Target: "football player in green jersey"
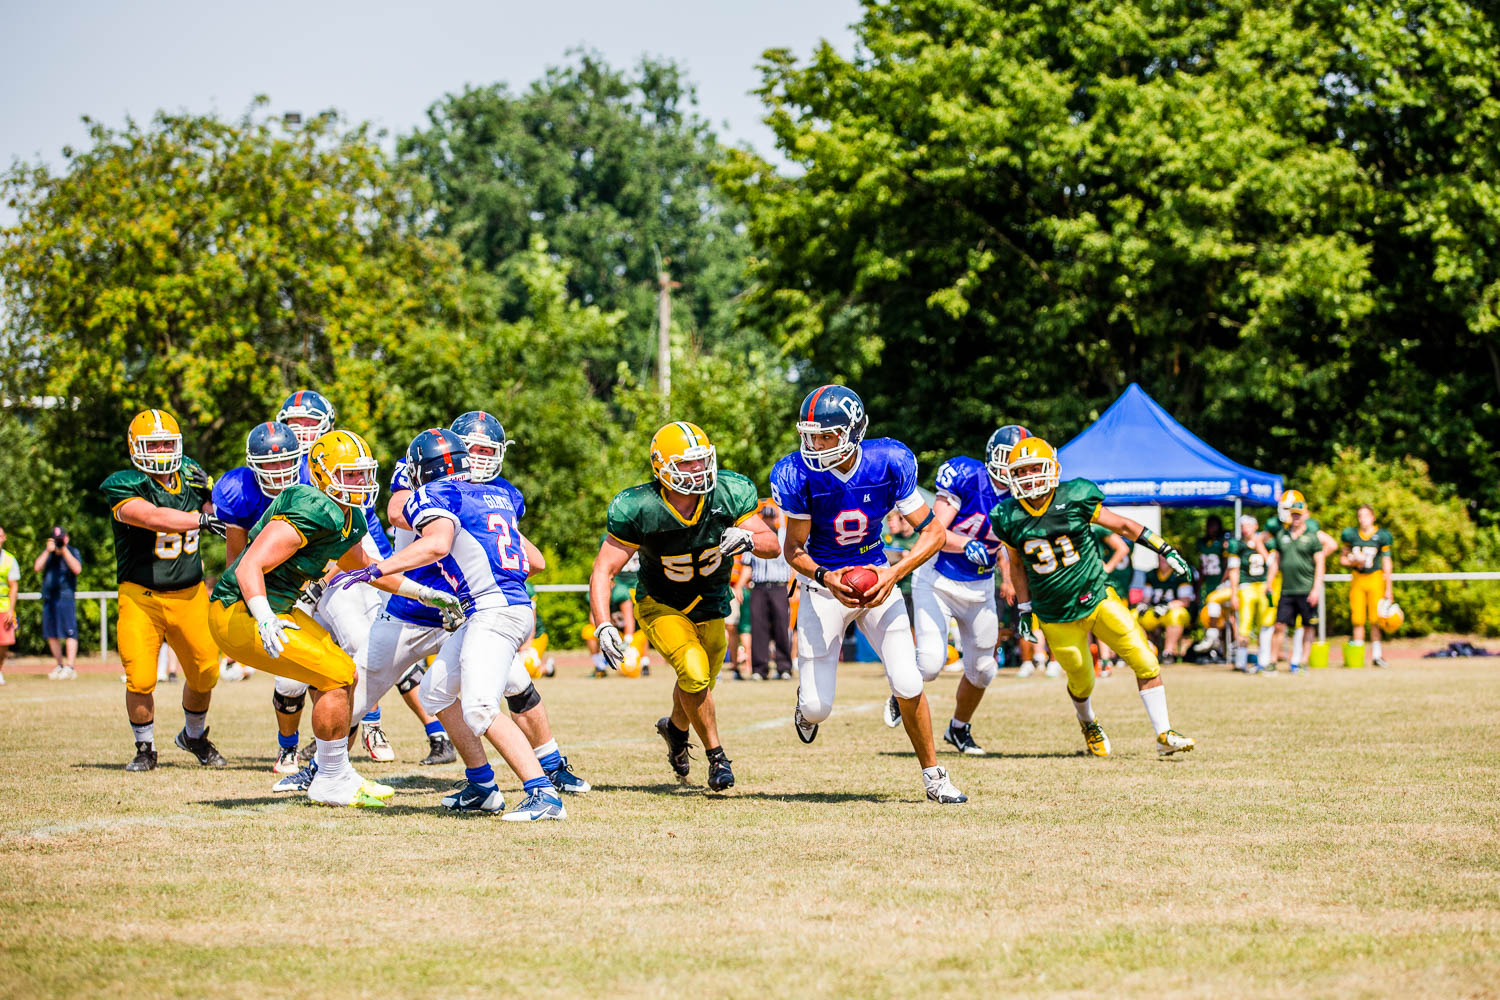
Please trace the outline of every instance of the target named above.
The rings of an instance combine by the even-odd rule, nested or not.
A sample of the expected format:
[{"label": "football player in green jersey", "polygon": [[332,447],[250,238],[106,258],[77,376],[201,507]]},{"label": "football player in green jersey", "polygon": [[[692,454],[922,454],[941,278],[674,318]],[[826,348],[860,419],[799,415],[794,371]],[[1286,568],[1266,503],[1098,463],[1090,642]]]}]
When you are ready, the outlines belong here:
[{"label": "football player in green jersey", "polygon": [[734,558],[747,550],[766,559],[780,554],[779,540],[758,515],[758,495],[753,483],[741,474],[717,469],[715,449],[699,426],[678,420],[658,429],[651,443],[652,480],[619,493],[608,507],[606,537],[595,560],[590,580],[590,606],[597,642],[610,667],[618,669],[626,654],[626,642],[611,620],[609,604],[613,581],[635,552],[641,553],[635,612],[639,627],[677,673],[671,713],[657,722],[657,731],[668,744],[670,766],[681,779],[689,774],[688,726],[697,732],[708,755],[708,787],[718,792],[733,786],[734,777],[719,738],[712,690],[724,660],[728,640],[723,621],[731,605],[730,578]]},{"label": "football player in green jersey", "polygon": [[1256,672],[1249,666],[1249,645],[1252,638],[1259,636],[1269,603],[1268,583],[1273,567],[1273,558],[1260,532],[1257,518],[1244,514],[1240,519],[1236,537],[1230,541],[1228,549],[1228,578],[1231,606],[1236,615],[1237,630],[1234,669],[1243,672]]},{"label": "football player in green jersey", "polygon": [[164,641],[178,654],[185,680],[182,702],[186,723],[174,743],[194,755],[203,766],[223,767],[227,763],[207,736],[206,715],[218,677],[219,654],[207,628],[208,601],[199,546],[203,530],[223,537],[226,526],[211,513],[210,481],[199,464],[184,456],[178,422],[164,410],[150,409],[135,415],[126,435],[133,468],[112,474],[99,487],[111,505],[119,605],[117,643],[126,677],[126,707],[137,750],[126,771],[149,771],[157,765],[154,737],[154,692],[159,652]]},{"label": "football player in green jersey", "polygon": [[1060,483],[1057,453],[1045,440],[1033,437],[1020,440],[1012,451],[1009,470],[1011,495],[991,511],[992,529],[1005,546],[1011,563],[1023,636],[1032,633],[1031,612],[1037,615],[1052,651],[1068,676],[1067,686],[1090,753],[1107,757],[1111,747],[1092,709],[1091,696],[1095,681],[1087,640],[1091,630],[1122,658],[1136,674],[1141,698],[1156,735],[1158,753],[1168,755],[1193,749],[1194,741],[1171,728],[1159,662],[1127,606],[1108,584],[1098,543],[1090,527],[1098,523],[1154,551],[1181,573],[1190,571],[1184,557],[1152,531],[1103,507],[1103,494],[1094,483],[1079,478]]},{"label": "football player in green jersey", "polygon": [[1341,534],[1340,564],[1351,569],[1352,575],[1349,596],[1353,644],[1363,645],[1366,621],[1370,619],[1373,642],[1373,666],[1384,667],[1379,619],[1381,606],[1393,603],[1392,580],[1393,562],[1391,552],[1393,541],[1391,532],[1377,526],[1374,507],[1363,503],[1357,510],[1357,526],[1346,527]]},{"label": "football player in green jersey", "polygon": [[1158,565],[1144,575],[1142,601],[1135,609],[1137,620],[1148,637],[1162,628],[1161,661],[1170,665],[1181,655],[1185,630],[1191,623],[1190,606],[1194,599],[1195,592],[1190,572],[1182,572],[1167,559],[1158,557]]}]

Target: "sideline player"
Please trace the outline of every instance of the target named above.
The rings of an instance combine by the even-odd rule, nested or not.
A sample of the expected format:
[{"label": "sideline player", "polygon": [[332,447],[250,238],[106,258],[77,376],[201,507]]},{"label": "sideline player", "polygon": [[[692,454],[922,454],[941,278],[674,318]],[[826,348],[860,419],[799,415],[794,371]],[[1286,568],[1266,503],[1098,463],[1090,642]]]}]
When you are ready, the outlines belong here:
[{"label": "sideline player", "polygon": [[497,477],[485,483],[470,482],[466,446],[453,431],[440,428],[424,431],[411,442],[407,454],[412,491],[401,514],[418,538],[380,563],[338,575],[329,586],[344,589],[361,582],[378,582],[387,574],[439,563],[456,599],[465,621],[445,640],[421,682],[420,694],[424,707],[442,721],[467,763],[463,811],[500,812],[505,804],[479,739],[488,738],[523,783],[524,801],[502,818],[509,821],[565,820],[563,803],[522,731],[503,709],[502,700],[517,651],[534,629],[534,608],[524,586],[534,548],[526,542],[517,524],[526,511],[523,497],[509,482]]},{"label": "sideline player", "polygon": [[119,601],[118,646],[126,678],[126,707],[135,742],[135,754],[126,771],[150,771],[158,765],[154,739],[154,696],[159,652],[164,641],[178,654],[185,678],[182,703],[186,724],[173,741],[205,766],[224,767],[227,762],[208,737],[206,716],[218,677],[219,653],[207,628],[208,605],[200,549],[201,532],[224,535],[224,524],[210,512],[210,481],[200,465],[184,455],[178,422],[166,411],[151,408],[136,415],[129,424],[127,438],[132,469],[113,473],[99,487],[111,505]]},{"label": "sideline player", "polygon": [[1340,564],[1353,570],[1349,598],[1353,645],[1363,645],[1367,619],[1373,636],[1373,666],[1384,667],[1378,608],[1393,601],[1393,562],[1391,552],[1393,539],[1389,531],[1377,526],[1374,507],[1363,503],[1357,510],[1357,527],[1346,527],[1341,534]]},{"label": "sideline player", "polygon": [[[392,597],[373,625],[356,696],[356,708],[378,700],[393,683],[406,695],[412,690],[421,708],[419,687],[425,672],[421,664],[430,655],[436,655],[447,640],[446,626],[462,623],[445,623],[437,610],[399,596]],[[551,732],[549,716],[520,652],[512,659],[503,690],[511,716],[526,737],[545,774],[559,791],[582,793],[591,790],[588,782],[574,774]],[[393,470],[388,515],[396,532],[397,553],[418,538],[406,520],[404,509],[413,492],[410,449]],[[462,750],[466,767],[479,768],[487,763],[481,742],[463,727],[450,737],[440,720],[433,718],[428,728],[430,738],[441,736],[441,743],[433,742],[433,754],[445,753],[447,760],[429,760],[422,763],[447,763]],[[454,591],[437,562],[408,570],[405,575],[425,585],[450,593]],[[484,797],[462,791],[443,800],[444,806],[459,811],[482,810],[482,805],[489,801],[487,788]],[[541,553],[523,536],[521,540],[531,573],[546,568]],[[425,440],[423,447],[439,446],[439,441],[448,441],[447,448],[456,447],[447,438],[421,436],[412,447]],[[481,463],[488,483],[499,475],[499,464]],[[462,458],[457,458],[454,476],[463,479]],[[431,473],[429,479],[446,478]],[[491,802],[493,812],[502,807]]]},{"label": "sideline player", "polygon": [[[348,759],[351,699],[357,671],[353,660],[327,630],[297,604],[305,586],[321,578],[329,561],[350,569],[367,567],[370,558],[360,544],[368,528],[362,509],[372,505],[379,490],[376,464],[362,438],[347,431],[333,431],[315,440],[307,455],[312,485],[296,483],[280,491],[249,535],[249,544],[225,572],[214,589],[208,615],[209,626],[219,647],[238,661],[310,685],[322,693],[311,711],[316,742],[315,773],[307,789],[309,800],[326,805],[381,807],[394,790],[361,777]],[[440,605],[456,605],[456,600],[393,574],[377,581],[376,586]]]},{"label": "sideline player", "polygon": [[991,514],[992,527],[1006,547],[1018,596],[1022,633],[1031,631],[1030,612],[1035,611],[1052,651],[1067,675],[1067,686],[1090,753],[1107,757],[1111,746],[1093,711],[1091,696],[1095,681],[1087,638],[1092,630],[1135,672],[1140,696],[1155,733],[1158,752],[1163,756],[1193,749],[1194,741],[1171,728],[1159,662],[1124,602],[1109,588],[1098,544],[1089,526],[1099,523],[1154,551],[1179,574],[1191,572],[1183,556],[1150,529],[1104,508],[1102,490],[1084,478],[1059,482],[1059,464],[1054,449],[1042,439],[1029,436],[1012,449],[1010,465],[1011,498],[1002,502]]},{"label": "sideline player", "polygon": [[[1289,628],[1300,621],[1303,628],[1310,630],[1317,627],[1321,611],[1320,602],[1327,555],[1338,549],[1338,543],[1321,528],[1318,522],[1309,518],[1307,501],[1299,491],[1289,490],[1281,499],[1288,512],[1288,521],[1275,536],[1281,582],[1276,621],[1268,663],[1262,665],[1262,671],[1274,673],[1278,669],[1281,643]],[[1300,672],[1300,654],[1309,650],[1305,641],[1292,651],[1290,673]]]},{"label": "sideline player", "polygon": [[674,421],[657,430],[649,447],[653,480],[626,489],[613,497],[607,512],[607,532],[590,575],[589,604],[598,648],[615,670],[624,662],[628,645],[610,618],[610,596],[616,576],[638,550],[641,556],[634,608],[639,629],[676,673],[671,713],[655,725],[667,745],[669,764],[680,779],[689,775],[689,726],[698,733],[708,759],[708,788],[718,792],[733,787],[735,778],[719,737],[713,693],[728,645],[724,621],[731,604],[729,579],[734,558],[746,551],[771,559],[781,552],[778,539],[758,514],[758,493],[749,478],[717,467],[716,450],[700,427],[685,421]]},{"label": "sideline player", "polygon": [[1242,672],[1253,672],[1249,665],[1249,644],[1252,636],[1258,636],[1268,605],[1267,583],[1272,561],[1265,540],[1260,536],[1258,519],[1250,515],[1243,515],[1239,520],[1237,533],[1228,546],[1228,581],[1230,588],[1232,608],[1236,615],[1237,633],[1234,655],[1234,670]]},{"label": "sideline player", "polygon": [[[826,384],[808,395],[799,408],[800,450],[780,458],[771,472],[772,498],[787,516],[786,539],[787,563],[805,578],[800,584],[806,596],[797,623],[799,682],[794,722],[800,739],[809,744],[832,711],[842,639],[851,621],[856,623],[882,660],[891,694],[896,697],[905,729],[918,758],[927,799],[944,804],[968,801],[937,763],[930,713],[905,604],[896,590],[898,581],[932,557],[943,545],[947,535],[917,489],[917,461],[908,447],[888,437],[863,441],[868,419],[860,397],[847,387]],[[893,566],[886,562],[881,536],[883,519],[894,508],[920,533],[908,556]],[[863,565],[873,568],[878,582],[862,595],[842,582],[846,571]]]},{"label": "sideline player", "polygon": [[[1030,434],[1024,427],[1012,424],[999,427],[988,440],[984,463],[967,456],[955,456],[940,466],[936,478],[937,496],[932,510],[935,521],[945,529],[944,544],[935,559],[916,567],[912,587],[917,663],[925,683],[934,680],[945,667],[949,618],[957,621],[962,653],[963,673],[957,684],[954,713],[942,738],[963,754],[979,756],[985,752],[971,732],[972,716],[996,674],[999,631],[994,575],[999,542],[989,526],[989,513],[1007,493],[1007,464],[1013,444]],[[901,722],[899,705],[893,693],[886,703],[885,722],[892,729]],[[1001,594],[1009,602],[1014,596],[1008,562],[1001,564]]]},{"label": "sideline player", "polygon": [[1165,558],[1158,556],[1158,565],[1144,576],[1141,605],[1136,609],[1136,615],[1144,633],[1149,636],[1159,628],[1163,628],[1164,636],[1161,648],[1161,662],[1172,664],[1180,654],[1184,631],[1191,622],[1189,607],[1193,601],[1195,593],[1190,570],[1184,571]]}]

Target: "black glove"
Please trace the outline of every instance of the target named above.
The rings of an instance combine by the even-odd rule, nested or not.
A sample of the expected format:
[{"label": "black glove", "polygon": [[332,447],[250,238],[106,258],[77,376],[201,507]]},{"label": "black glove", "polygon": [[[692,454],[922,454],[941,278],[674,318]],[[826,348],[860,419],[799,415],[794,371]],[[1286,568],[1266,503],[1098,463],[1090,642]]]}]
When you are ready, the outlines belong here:
[{"label": "black glove", "polygon": [[183,464],[183,479],[189,485],[200,491],[206,492],[211,489],[212,481],[201,467],[195,464],[191,465]]},{"label": "black glove", "polygon": [[222,538],[227,534],[227,523],[208,512],[201,512],[199,516],[199,532],[208,532]]}]

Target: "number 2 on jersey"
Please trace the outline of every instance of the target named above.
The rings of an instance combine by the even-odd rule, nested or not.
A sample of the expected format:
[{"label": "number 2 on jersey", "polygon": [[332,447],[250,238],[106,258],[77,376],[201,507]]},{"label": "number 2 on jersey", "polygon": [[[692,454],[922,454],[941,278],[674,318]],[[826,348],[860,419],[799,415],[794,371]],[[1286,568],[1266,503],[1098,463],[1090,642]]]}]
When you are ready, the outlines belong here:
[{"label": "number 2 on jersey", "polygon": [[487,530],[498,535],[496,546],[500,559],[501,568],[505,570],[519,570],[529,574],[529,561],[520,542],[520,534],[510,516],[499,512],[492,512],[488,514],[486,526]]}]

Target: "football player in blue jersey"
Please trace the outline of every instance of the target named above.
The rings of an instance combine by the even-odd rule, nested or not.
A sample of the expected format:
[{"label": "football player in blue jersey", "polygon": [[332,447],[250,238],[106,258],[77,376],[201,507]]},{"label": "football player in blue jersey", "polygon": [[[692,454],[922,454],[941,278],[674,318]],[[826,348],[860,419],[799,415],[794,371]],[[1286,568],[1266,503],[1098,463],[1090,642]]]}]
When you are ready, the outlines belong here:
[{"label": "football player in blue jersey", "polygon": [[[378,564],[338,575],[330,586],[340,588],[437,563],[467,618],[443,643],[421,683],[421,701],[457,739],[464,732],[489,739],[523,783],[526,799],[503,819],[517,821],[564,819],[567,814],[557,790],[544,772],[524,733],[503,709],[507,679],[517,652],[534,630],[534,609],[524,584],[536,549],[524,540],[518,522],[525,512],[524,499],[516,488],[498,476],[485,483],[470,482],[466,447],[458,436],[448,429],[431,429],[415,437],[406,454],[413,487],[401,517],[418,535],[414,541]],[[457,795],[469,801],[458,807],[496,813],[504,806],[491,766],[486,761],[466,770],[467,784]],[[462,754],[466,743],[456,741]]]},{"label": "football player in blue jersey", "polygon": [[[984,463],[964,455],[949,459],[938,469],[933,516],[946,532],[945,543],[935,559],[917,568],[912,587],[918,665],[924,681],[934,680],[946,665],[949,618],[957,621],[964,673],[957,684],[955,711],[943,739],[965,755],[984,755],[971,730],[972,716],[997,672],[995,650],[1000,634],[993,577],[1000,543],[989,527],[989,511],[1009,493],[1007,463],[1012,446],[1030,433],[1023,427],[1012,424],[999,427],[989,439]],[[1007,561],[1000,564],[1002,597],[1014,600]],[[886,724],[895,727],[901,718],[894,694],[886,705]]]},{"label": "football player in blue jersey", "polygon": [[[814,390],[801,404],[797,426],[802,448],[778,461],[771,474],[772,496],[787,518],[784,552],[789,564],[804,578],[797,625],[799,685],[794,721],[800,740],[810,744],[832,709],[840,649],[847,626],[854,621],[882,659],[891,692],[919,761],[927,798],[944,804],[968,801],[937,764],[930,715],[905,604],[895,584],[942,549],[946,533],[917,489],[917,461],[908,447],[888,437],[863,441],[868,421],[861,399],[846,386],[826,385]],[[909,556],[894,566],[887,564],[881,538],[884,516],[894,508],[921,533]],[[864,566],[874,571],[876,582],[861,594],[843,581],[846,572]]]}]

